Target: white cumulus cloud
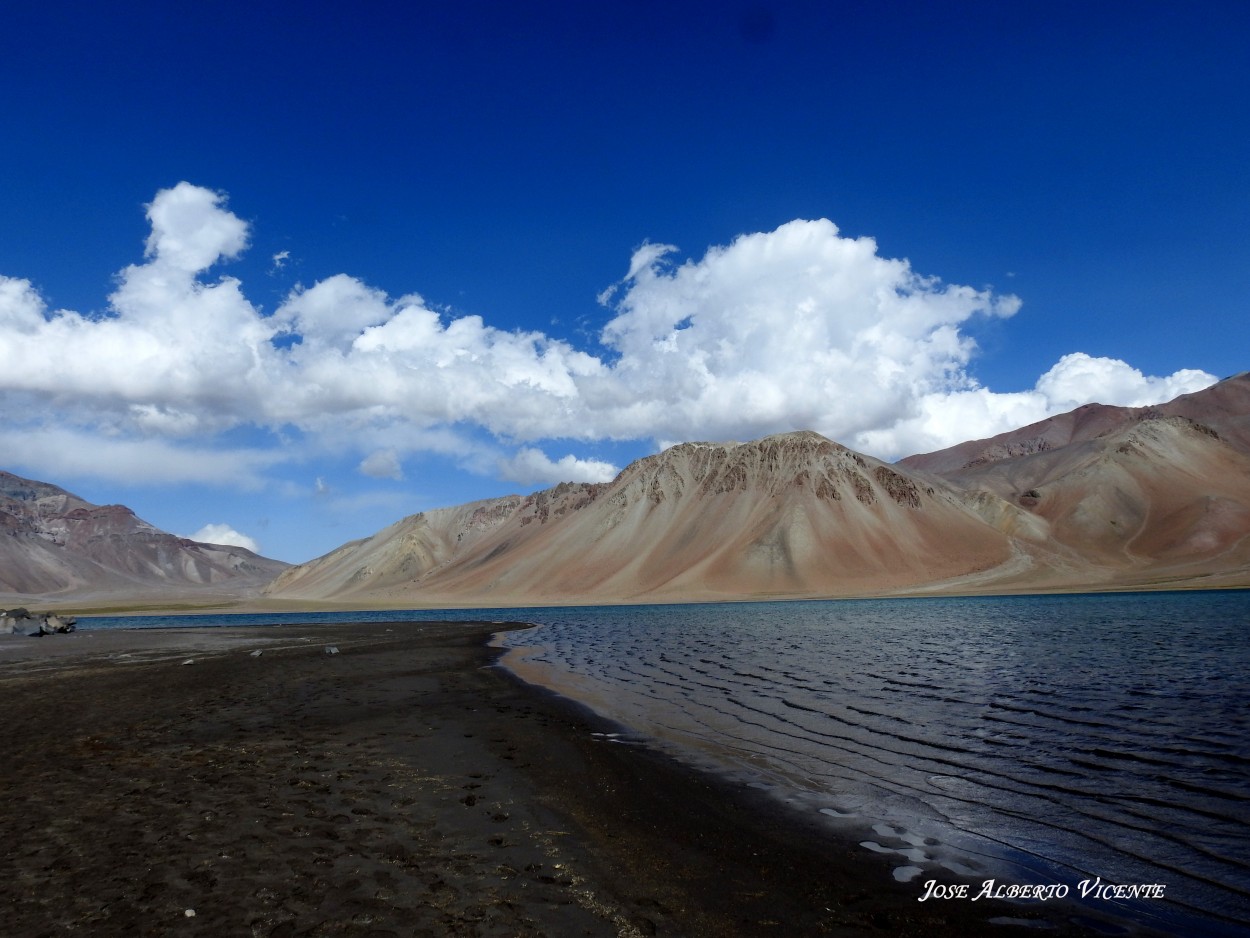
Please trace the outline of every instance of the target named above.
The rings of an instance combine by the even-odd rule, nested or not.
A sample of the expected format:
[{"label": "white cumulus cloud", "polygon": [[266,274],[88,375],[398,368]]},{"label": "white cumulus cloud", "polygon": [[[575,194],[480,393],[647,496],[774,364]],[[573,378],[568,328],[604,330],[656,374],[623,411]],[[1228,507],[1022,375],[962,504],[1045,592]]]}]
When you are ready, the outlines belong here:
[{"label": "white cumulus cloud", "polygon": [[916,414],[891,425],[870,430],[847,441],[849,445],[869,451],[904,455],[938,450],[971,439],[984,438],[1019,428],[1091,402],[1129,407],[1139,407],[1162,402],[1208,387],[1216,380],[1214,376],[1198,370],[1180,370],[1165,378],[1149,377],[1120,360],[1072,352],[1039,378],[1032,390],[1000,394],[981,387],[926,394],[920,401]]},{"label": "white cumulus cloud", "polygon": [[210,523],[206,525],[189,537],[190,540],[210,544],[242,547],[254,553],[259,553],[259,545],[254,539],[233,529],[230,525]]},{"label": "white cumulus cloud", "polygon": [[1061,413],[1091,401],[1130,407],[1138,407],[1167,401],[1183,394],[1199,390],[1212,384],[1215,377],[1199,370],[1185,369],[1164,377],[1146,376],[1139,370],[1120,360],[1102,357],[1096,358],[1083,353],[1072,353],[1065,356],[1037,381],[1036,390],[1046,397],[1048,407]]},{"label": "white cumulus cloud", "polygon": [[927,392],[971,384],[964,371],[975,351],[975,343],[958,329],[974,316],[1009,317],[1020,308],[1020,300],[917,275],[906,261],[881,257],[872,238],[842,238],[831,221],[792,221],[771,232],[741,236],[728,246],[709,249],[702,259],[673,266],[666,259],[676,249],[647,245],[637,251],[603,334],[604,344],[621,354],[607,380],[586,380],[587,396],[609,405],[596,415],[603,431],[619,437],[746,438],[780,430],[814,429],[841,440],[907,417]]},{"label": "white cumulus cloud", "polygon": [[248,231],[246,223],[221,207],[225,200],[221,194],[182,181],[171,189],[161,191],[147,208],[147,216],[153,229],[147,241],[145,253],[156,265],[192,274],[210,267],[220,259],[237,257],[247,247]]},{"label": "white cumulus cloud", "polygon": [[[246,249],[251,231],[217,192],[181,182],[156,194],[146,211],[151,227],[142,262],[122,269],[104,316],[50,309],[28,280],[0,275],[0,438],[20,439],[47,466],[62,458],[98,473],[159,481],[199,480],[214,472],[254,487],[284,461],[282,441],[293,429],[314,449],[351,453],[366,476],[400,478],[399,453],[420,453],[425,439],[471,468],[517,481],[608,478],[616,470],[604,462],[545,456],[544,441],[743,439],[791,429],[812,429],[886,459],[990,434],[1089,402],[1152,404],[1212,383],[1215,377],[1194,369],[1148,377],[1125,362],[1073,352],[1039,377],[1033,390],[1005,395],[979,385],[970,369],[977,351],[966,325],[978,317],[1008,319],[1020,309],[1019,299],[922,275],[903,259],[883,257],[872,238],[845,238],[830,220],[794,221],[682,260],[673,245],[645,244],[633,253],[625,278],[600,294],[606,311],[597,353],[541,332],[497,329],[480,316],[460,316],[432,307],[415,292],[394,297],[345,273],[294,289],[269,316],[252,303],[236,278],[208,273]],[[269,432],[273,449],[242,450],[221,444],[222,434],[239,427]],[[498,461],[496,444],[522,448]]]},{"label": "white cumulus cloud", "polygon": [[512,458],[500,460],[498,466],[501,478],[527,485],[553,485],[562,482],[588,482],[597,483],[611,481],[619,471],[614,465],[603,461],[578,459],[570,454],[554,461],[540,450],[532,447],[522,447]]}]

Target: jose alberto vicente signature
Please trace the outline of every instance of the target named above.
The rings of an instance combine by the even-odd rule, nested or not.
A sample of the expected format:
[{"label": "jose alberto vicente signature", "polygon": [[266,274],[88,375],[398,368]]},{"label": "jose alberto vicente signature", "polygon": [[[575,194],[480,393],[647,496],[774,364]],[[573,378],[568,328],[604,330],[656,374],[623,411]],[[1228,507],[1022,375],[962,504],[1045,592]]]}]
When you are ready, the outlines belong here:
[{"label": "jose alberto vicente signature", "polygon": [[932,899],[963,899],[973,901],[984,899],[1027,899],[1045,901],[1050,899],[1075,898],[1105,900],[1128,899],[1163,899],[1165,894],[1166,884],[1124,884],[1104,883],[1100,877],[1077,882],[1074,893],[1065,883],[1039,884],[1016,884],[1000,883],[994,879],[983,880],[979,891],[972,892],[974,887],[968,884],[942,884],[933,879],[924,882],[924,894],[917,900],[923,902]]}]

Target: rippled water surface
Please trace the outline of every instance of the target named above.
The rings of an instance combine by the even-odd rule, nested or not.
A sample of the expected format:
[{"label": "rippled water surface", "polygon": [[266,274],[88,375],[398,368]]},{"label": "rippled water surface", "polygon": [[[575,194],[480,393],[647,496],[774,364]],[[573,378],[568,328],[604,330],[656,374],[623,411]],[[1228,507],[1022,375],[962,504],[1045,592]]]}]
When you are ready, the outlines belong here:
[{"label": "rippled water surface", "polygon": [[1250,592],[1233,592],[613,607],[368,614],[370,618],[522,619],[544,627],[507,635],[505,664],[575,697],[629,728],[620,741],[651,741],[692,761],[766,788],[822,822],[864,831],[863,848],[896,857],[895,878],[918,883],[950,873],[1021,883],[1067,883],[1074,893],[1081,879],[1166,885],[1166,902],[1119,903],[1115,911],[1181,933],[1198,925],[1206,933],[1250,934]]},{"label": "rippled water surface", "polygon": [[866,849],[898,855],[897,878],[921,881],[946,870],[978,876],[1009,868],[1013,882],[1070,884],[1095,876],[1108,883],[1165,883],[1167,903],[1129,903],[1124,912],[1175,924],[1177,911],[1213,913],[1235,930],[1250,926],[1250,592],[822,602],[638,608],[601,615],[567,613],[545,628],[509,636],[512,647],[535,646],[523,666],[551,669],[549,678],[633,729],[769,784],[797,806],[873,827]]}]

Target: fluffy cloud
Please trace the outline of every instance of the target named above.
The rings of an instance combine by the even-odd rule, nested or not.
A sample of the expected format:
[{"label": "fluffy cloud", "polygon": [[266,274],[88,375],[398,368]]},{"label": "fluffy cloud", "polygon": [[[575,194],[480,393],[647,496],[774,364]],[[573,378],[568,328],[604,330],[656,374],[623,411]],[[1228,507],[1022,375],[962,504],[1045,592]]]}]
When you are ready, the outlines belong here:
[{"label": "fluffy cloud", "polygon": [[[975,317],[1008,318],[1020,308],[1019,299],[921,276],[904,260],[882,257],[872,238],[844,238],[830,221],[796,221],[710,249],[700,259],[676,263],[674,246],[645,244],[632,255],[626,277],[600,295],[608,314],[599,340],[608,354],[594,355],[538,331],[501,331],[477,316],[457,317],[431,307],[417,294],[393,297],[344,273],[293,291],[269,316],[250,303],[237,279],[206,274],[247,247],[249,231],[219,193],[183,183],[158,193],[146,210],[151,227],[143,262],[123,269],[104,317],[49,309],[28,281],[0,275],[0,432],[95,465],[97,473],[135,472],[127,478],[198,480],[210,474],[258,485],[282,452],[220,450],[213,444],[224,430],[244,426],[270,431],[276,441],[293,429],[310,443],[357,454],[361,473],[380,478],[400,478],[400,453],[416,452],[429,439],[471,468],[525,483],[610,477],[615,467],[569,456],[554,461],[532,445],[547,440],[745,439],[771,432],[807,427],[887,459],[997,432],[1091,401],[1139,404],[1160,401],[1213,382],[1203,371],[1150,378],[1123,362],[1075,353],[1064,357],[1027,392],[1001,395],[978,385],[967,370],[977,349],[964,330]],[[501,442],[516,454],[498,460]]]},{"label": "fluffy cloud", "polygon": [[512,458],[499,460],[498,467],[500,477],[524,485],[552,485],[563,481],[600,483],[611,481],[619,471],[614,465],[603,461],[578,459],[570,454],[554,462],[541,450],[530,447],[522,447]]},{"label": "fluffy cloud", "polygon": [[153,231],[147,242],[147,263],[126,267],[110,300],[110,315],[96,319],[67,311],[49,311],[28,282],[5,277],[0,289],[0,394],[24,393],[35,396],[57,411],[58,422],[130,431],[188,435],[215,431],[252,420],[258,400],[273,389],[274,376],[282,372],[270,342],[275,330],[243,297],[238,281],[228,277],[208,285],[196,276],[219,260],[236,256],[246,245],[247,226],[221,206],[222,196],[184,183],[159,193],[147,210]]},{"label": "fluffy cloud", "polygon": [[1159,403],[1209,386],[1215,378],[1201,371],[1186,368],[1166,377],[1149,377],[1119,359],[1095,358],[1082,353],[1073,353],[1065,356],[1037,381],[1036,391],[1045,397],[1048,408],[1055,412],[1063,412],[1095,400],[1101,403],[1135,407]]},{"label": "fluffy cloud", "polygon": [[1019,299],[941,282],[915,274],[906,261],[880,257],[872,238],[843,239],[831,221],[793,221],[772,232],[742,236],[726,247],[711,248],[701,260],[672,267],[666,261],[675,248],[646,245],[636,253],[602,340],[620,354],[603,395],[612,402],[598,422],[611,434],[624,437],[655,436],[683,439],[696,435],[745,438],[779,430],[812,428],[842,440],[906,417],[926,393],[969,384],[964,372],[976,345],[959,331],[960,324],[974,316],[1009,317],[1020,307]]},{"label": "fluffy cloud", "polygon": [[1038,379],[1033,390],[999,394],[982,387],[924,394],[912,416],[849,438],[846,444],[873,453],[909,454],[935,451],[966,440],[986,437],[1027,425],[1091,402],[1133,407],[1162,402],[1210,386],[1216,378],[1198,370],[1181,370],[1165,378],[1147,377],[1121,360],[1092,357],[1083,353],[1068,354]]},{"label": "fluffy cloud", "polygon": [[194,541],[210,544],[242,547],[255,553],[259,553],[259,545],[254,539],[237,531],[225,524],[207,524],[189,538]]},{"label": "fluffy cloud", "polygon": [[221,207],[225,197],[217,193],[182,181],[171,189],[161,191],[146,210],[153,231],[147,240],[145,254],[155,266],[194,275],[220,260],[237,257],[247,246],[247,224]]}]

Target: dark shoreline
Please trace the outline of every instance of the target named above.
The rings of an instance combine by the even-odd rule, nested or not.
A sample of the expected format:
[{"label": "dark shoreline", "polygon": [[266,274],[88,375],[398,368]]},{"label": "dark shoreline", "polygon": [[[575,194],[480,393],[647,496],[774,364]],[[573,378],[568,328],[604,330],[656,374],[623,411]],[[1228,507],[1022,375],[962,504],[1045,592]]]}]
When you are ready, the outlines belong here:
[{"label": "dark shoreline", "polygon": [[917,902],[921,885],[893,883],[890,864],[814,825],[805,826],[764,794],[731,786],[648,748],[613,744],[594,734],[619,730],[574,702],[522,681],[495,664],[501,652],[486,645],[500,623],[397,623],[141,631],[40,638],[33,657],[0,653],[0,748],[7,760],[0,792],[0,915],[7,935],[715,935],[1005,935],[1034,933],[990,919],[1034,920],[1049,935],[1109,933],[1082,929],[1056,903]]}]

